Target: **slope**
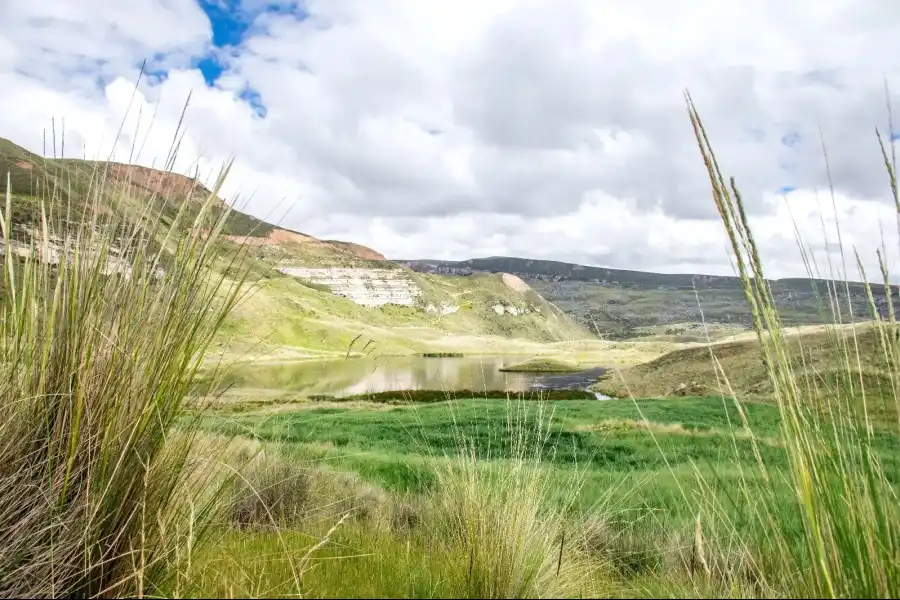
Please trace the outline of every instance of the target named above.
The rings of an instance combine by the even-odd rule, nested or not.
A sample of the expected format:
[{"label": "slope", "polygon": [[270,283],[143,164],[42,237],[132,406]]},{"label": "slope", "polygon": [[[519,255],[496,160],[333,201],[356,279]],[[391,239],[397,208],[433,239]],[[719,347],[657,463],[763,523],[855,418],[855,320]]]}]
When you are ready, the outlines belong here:
[{"label": "slope", "polygon": [[[593,386],[598,391],[616,397],[657,398],[671,396],[736,396],[742,399],[773,401],[772,385],[764,365],[759,343],[754,334],[746,334],[740,340],[674,350],[648,362],[611,373]],[[787,339],[786,353],[792,359],[798,383],[802,388],[811,387],[819,390],[819,396],[828,391],[855,398],[863,388],[871,411],[882,416],[896,415],[893,389],[877,329],[871,324],[864,323],[853,326],[836,327],[829,333],[823,326],[786,329]],[[834,336],[844,336],[850,355],[849,363]],[[718,375],[714,365],[713,355],[722,368]],[[857,346],[859,350],[859,369],[855,353]],[[723,372],[728,382],[721,378]]]},{"label": "slope", "polygon": [[[263,284],[238,307],[219,339],[219,350],[241,352],[262,341],[276,355],[308,355],[352,351],[397,353],[418,352],[449,345],[472,350],[505,345],[506,340],[529,340],[538,344],[590,338],[584,329],[522,282],[509,276],[487,274],[475,277],[448,277],[414,273],[370,248],[349,242],[325,240],[277,226],[234,209],[218,244],[224,263],[240,249],[248,256],[251,269]],[[0,173],[9,173],[13,220],[19,235],[27,235],[41,220],[41,206],[51,194],[60,200],[55,205],[66,207],[66,215],[55,215],[64,227],[66,218],[96,209],[100,221],[114,216],[149,221],[147,205],[161,206],[163,226],[171,223],[181,211],[184,224],[192,222],[203,202],[212,192],[193,177],[123,163],[43,158],[0,137]],[[223,200],[216,198],[211,217],[229,208]],[[90,202],[94,198],[104,199],[101,207]],[[0,192],[5,193],[7,184],[4,176]],[[364,348],[350,346],[357,339]],[[162,236],[160,227],[150,235]]]},{"label": "slope", "polygon": [[[749,327],[751,318],[739,278],[696,274],[665,274],[594,267],[554,261],[506,257],[492,257],[458,261],[418,260],[402,261],[418,272],[464,275],[482,272],[508,272],[525,279],[534,289],[590,330],[607,339],[646,338],[673,341],[700,341],[703,337],[696,327],[689,327],[704,320],[726,334]],[[785,325],[799,325],[832,322],[831,309],[819,300],[836,294],[828,290],[835,287],[844,307],[847,303],[846,289],[855,315],[865,317],[869,315],[864,284],[854,282],[836,282],[795,278],[769,281]],[[871,289],[879,309],[886,315],[885,286],[873,284]]]},{"label": "slope", "polygon": [[[430,352],[499,353],[539,352],[536,345],[584,339],[590,336],[569,318],[536,294],[521,294],[505,288],[499,275],[461,281],[457,278],[408,274],[421,293],[412,306],[393,305],[363,306],[348,298],[335,295],[325,286],[273,271],[263,282],[259,289],[238,306],[224,333],[220,348],[239,352],[255,341],[263,342],[257,350],[271,358],[339,354],[400,354]],[[522,312],[515,314],[508,312],[510,307]],[[498,314],[497,306],[503,306],[504,314]]]}]

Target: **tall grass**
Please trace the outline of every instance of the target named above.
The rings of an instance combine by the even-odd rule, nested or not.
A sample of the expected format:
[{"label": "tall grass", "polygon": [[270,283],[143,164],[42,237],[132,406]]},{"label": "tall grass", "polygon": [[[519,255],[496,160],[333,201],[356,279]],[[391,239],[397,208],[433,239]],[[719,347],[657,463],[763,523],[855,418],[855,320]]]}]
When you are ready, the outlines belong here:
[{"label": "tall grass", "polygon": [[[13,195],[8,186],[0,220],[4,237],[0,297],[0,597],[145,595],[165,578],[175,557],[190,554],[215,506],[215,489],[208,486],[211,469],[190,463],[194,437],[191,428],[171,432],[212,337],[241,295],[244,281],[240,264],[218,265],[213,243],[229,214],[216,197],[229,168],[223,169],[196,217],[187,223],[188,200],[158,196],[135,197],[133,187],[109,179],[104,163],[48,164],[39,225],[28,229],[12,221]],[[175,218],[162,219],[163,212],[175,202],[181,203]]]},{"label": "tall grass", "polygon": [[576,532],[569,528],[567,541],[568,510],[574,505],[583,482],[583,475],[576,472],[564,490],[553,489],[555,481],[548,475],[543,459],[551,442],[552,414],[547,414],[543,403],[533,412],[524,401],[509,401],[507,408],[507,434],[510,439],[509,449],[497,462],[483,460],[463,431],[456,431],[460,453],[456,459],[433,463],[436,480],[430,524],[433,536],[449,555],[456,557],[457,595],[468,598],[515,598],[592,596],[596,573],[587,560]]},{"label": "tall grass", "polygon": [[[759,539],[749,540],[767,583],[784,594],[823,597],[900,597],[900,502],[890,474],[883,470],[872,445],[876,435],[900,415],[900,394],[897,385],[900,372],[900,346],[889,287],[887,299],[891,315],[881,318],[867,284],[875,342],[880,350],[877,364],[863,364],[860,355],[861,335],[855,326],[846,334],[832,327],[830,340],[838,360],[836,377],[824,377],[805,363],[803,353],[790,352],[745,211],[744,201],[733,177],[726,182],[693,101],[687,96],[689,115],[709,178],[714,202],[727,232],[762,351],[762,355],[783,422],[783,440],[789,461],[788,478],[795,500],[786,504],[768,488],[742,488],[737,497],[745,512],[755,523]],[[877,413],[888,416],[888,422],[876,418],[873,404],[874,390],[866,388],[866,372],[874,368],[887,377],[892,384],[885,404]],[[841,289],[837,283],[831,287],[830,306],[838,322],[855,319],[842,308]],[[897,186],[894,169],[882,145],[892,193],[897,200]],[[781,476],[759,458],[759,468],[770,481]],[[804,261],[812,278],[815,262],[804,252]],[[885,285],[888,281],[887,265],[880,261]],[[838,229],[838,239],[843,263],[844,253]],[[857,264],[864,279],[865,273],[857,255]],[[727,374],[719,373],[727,387]]]}]

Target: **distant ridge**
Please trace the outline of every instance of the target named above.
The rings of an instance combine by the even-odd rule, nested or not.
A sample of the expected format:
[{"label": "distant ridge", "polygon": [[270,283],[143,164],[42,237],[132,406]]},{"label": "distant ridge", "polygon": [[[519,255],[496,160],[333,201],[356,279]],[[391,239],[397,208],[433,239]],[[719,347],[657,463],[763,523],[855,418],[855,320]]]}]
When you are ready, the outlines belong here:
[{"label": "distant ridge", "polygon": [[[438,267],[495,273],[505,272],[530,275],[538,279],[555,278],[577,281],[592,281],[596,280],[622,284],[660,285],[714,288],[718,287],[731,288],[741,285],[739,277],[690,273],[669,274],[591,266],[552,260],[541,260],[515,257],[494,256],[456,261],[425,259],[397,260],[415,270],[428,271],[433,267]],[[812,282],[821,284],[832,281],[828,279],[793,278],[769,279],[770,282],[788,286],[803,285],[807,290]],[[871,283],[872,293],[884,293],[883,284]],[[849,285],[864,289],[864,283],[848,280]],[[845,283],[840,281],[841,287]]]},{"label": "distant ridge", "polygon": [[[581,265],[558,261],[496,256],[458,261],[419,259],[398,261],[417,272],[463,276],[481,273],[508,273],[520,277],[544,297],[592,331],[604,337],[625,338],[653,336],[683,340],[684,324],[710,324],[741,328],[750,326],[752,318],[739,277],[698,274],[667,274]],[[789,326],[849,320],[847,290],[854,320],[872,319],[865,283],[803,278],[769,279],[769,284],[784,323]],[[882,316],[888,315],[884,284],[872,283],[871,288],[876,310]],[[828,300],[836,292],[841,299],[840,316],[835,315]],[[900,286],[890,286],[895,298],[900,294]],[[701,328],[690,335],[691,340],[703,333]]]}]

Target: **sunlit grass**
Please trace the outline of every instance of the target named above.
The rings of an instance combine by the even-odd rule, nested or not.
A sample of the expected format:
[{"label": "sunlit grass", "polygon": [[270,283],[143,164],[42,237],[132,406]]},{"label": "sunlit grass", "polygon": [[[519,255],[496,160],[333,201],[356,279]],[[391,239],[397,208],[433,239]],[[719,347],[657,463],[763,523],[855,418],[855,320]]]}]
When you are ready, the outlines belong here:
[{"label": "sunlit grass", "polygon": [[[688,97],[690,116],[711,184],[714,200],[725,228],[751,311],[773,399],[782,416],[782,437],[788,456],[787,478],[794,493],[791,503],[763,490],[741,487],[741,501],[755,508],[748,514],[756,526],[756,538],[740,540],[755,553],[764,579],[771,586],[789,595],[832,597],[897,597],[900,593],[900,500],[876,451],[876,425],[866,388],[865,369],[876,369],[892,382],[890,413],[896,418],[900,399],[896,385],[900,350],[888,286],[889,317],[881,319],[870,292],[869,303],[876,330],[877,359],[864,361],[855,327],[848,335],[841,335],[836,328],[826,328],[839,365],[824,381],[804,363],[804,353],[790,351],[764,272],[761,257],[749,226],[740,192],[733,178],[726,182],[694,105]],[[838,324],[854,320],[842,304],[842,284],[835,283],[826,304]],[[885,152],[885,163],[895,201],[898,195],[893,165]],[[783,476],[760,457],[759,468],[772,481]],[[798,517],[802,526],[802,537],[783,525]],[[811,278],[816,266],[810,254],[803,252]],[[728,373],[719,372],[721,387],[728,389]],[[880,262],[885,285],[889,282],[886,262]],[[726,512],[713,505],[710,510],[719,517]],[[845,269],[831,275],[847,278]],[[837,233],[842,260],[845,252]],[[861,277],[866,275],[857,256]]]},{"label": "sunlit grass", "polygon": [[[101,162],[93,166],[47,163],[40,187],[39,224],[26,227],[14,220],[13,191],[8,177],[2,215],[3,250],[0,296],[0,595],[17,597],[64,596],[112,596],[149,594],[173,572],[172,565],[198,545],[218,501],[212,467],[192,461],[195,429],[172,430],[210,340],[238,300],[244,279],[239,259],[223,266],[213,245],[229,214],[216,196],[229,168],[225,166],[208,196],[191,204],[183,198],[135,195],[126,184],[114,186]],[[177,207],[164,225],[161,215],[173,206]]]}]

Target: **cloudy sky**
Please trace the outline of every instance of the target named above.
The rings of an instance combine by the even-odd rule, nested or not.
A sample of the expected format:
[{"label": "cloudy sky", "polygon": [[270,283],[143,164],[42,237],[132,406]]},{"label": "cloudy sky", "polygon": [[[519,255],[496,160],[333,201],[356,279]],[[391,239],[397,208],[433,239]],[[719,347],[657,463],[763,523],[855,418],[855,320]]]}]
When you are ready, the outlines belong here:
[{"label": "cloudy sky", "polygon": [[[827,146],[844,244],[857,247],[871,268],[883,227],[892,261],[897,256],[897,225],[874,128],[889,136],[885,81],[900,95],[900,11],[895,0],[759,0],[752,2],[637,0],[283,0],[0,0],[0,135],[40,153],[44,129],[65,119],[66,156],[114,157],[152,165],[164,160],[186,97],[192,93],[178,170],[198,164],[207,177],[232,154],[238,161],[224,192],[251,213],[317,236],[366,243],[392,258],[462,258],[507,255],[668,272],[730,273],[732,269],[681,94],[689,89],[705,120],[722,165],[741,185],[772,277],[803,275],[790,215],[824,263],[828,244],[837,238],[820,134]],[[147,59],[147,73],[135,93],[140,64]]]}]

